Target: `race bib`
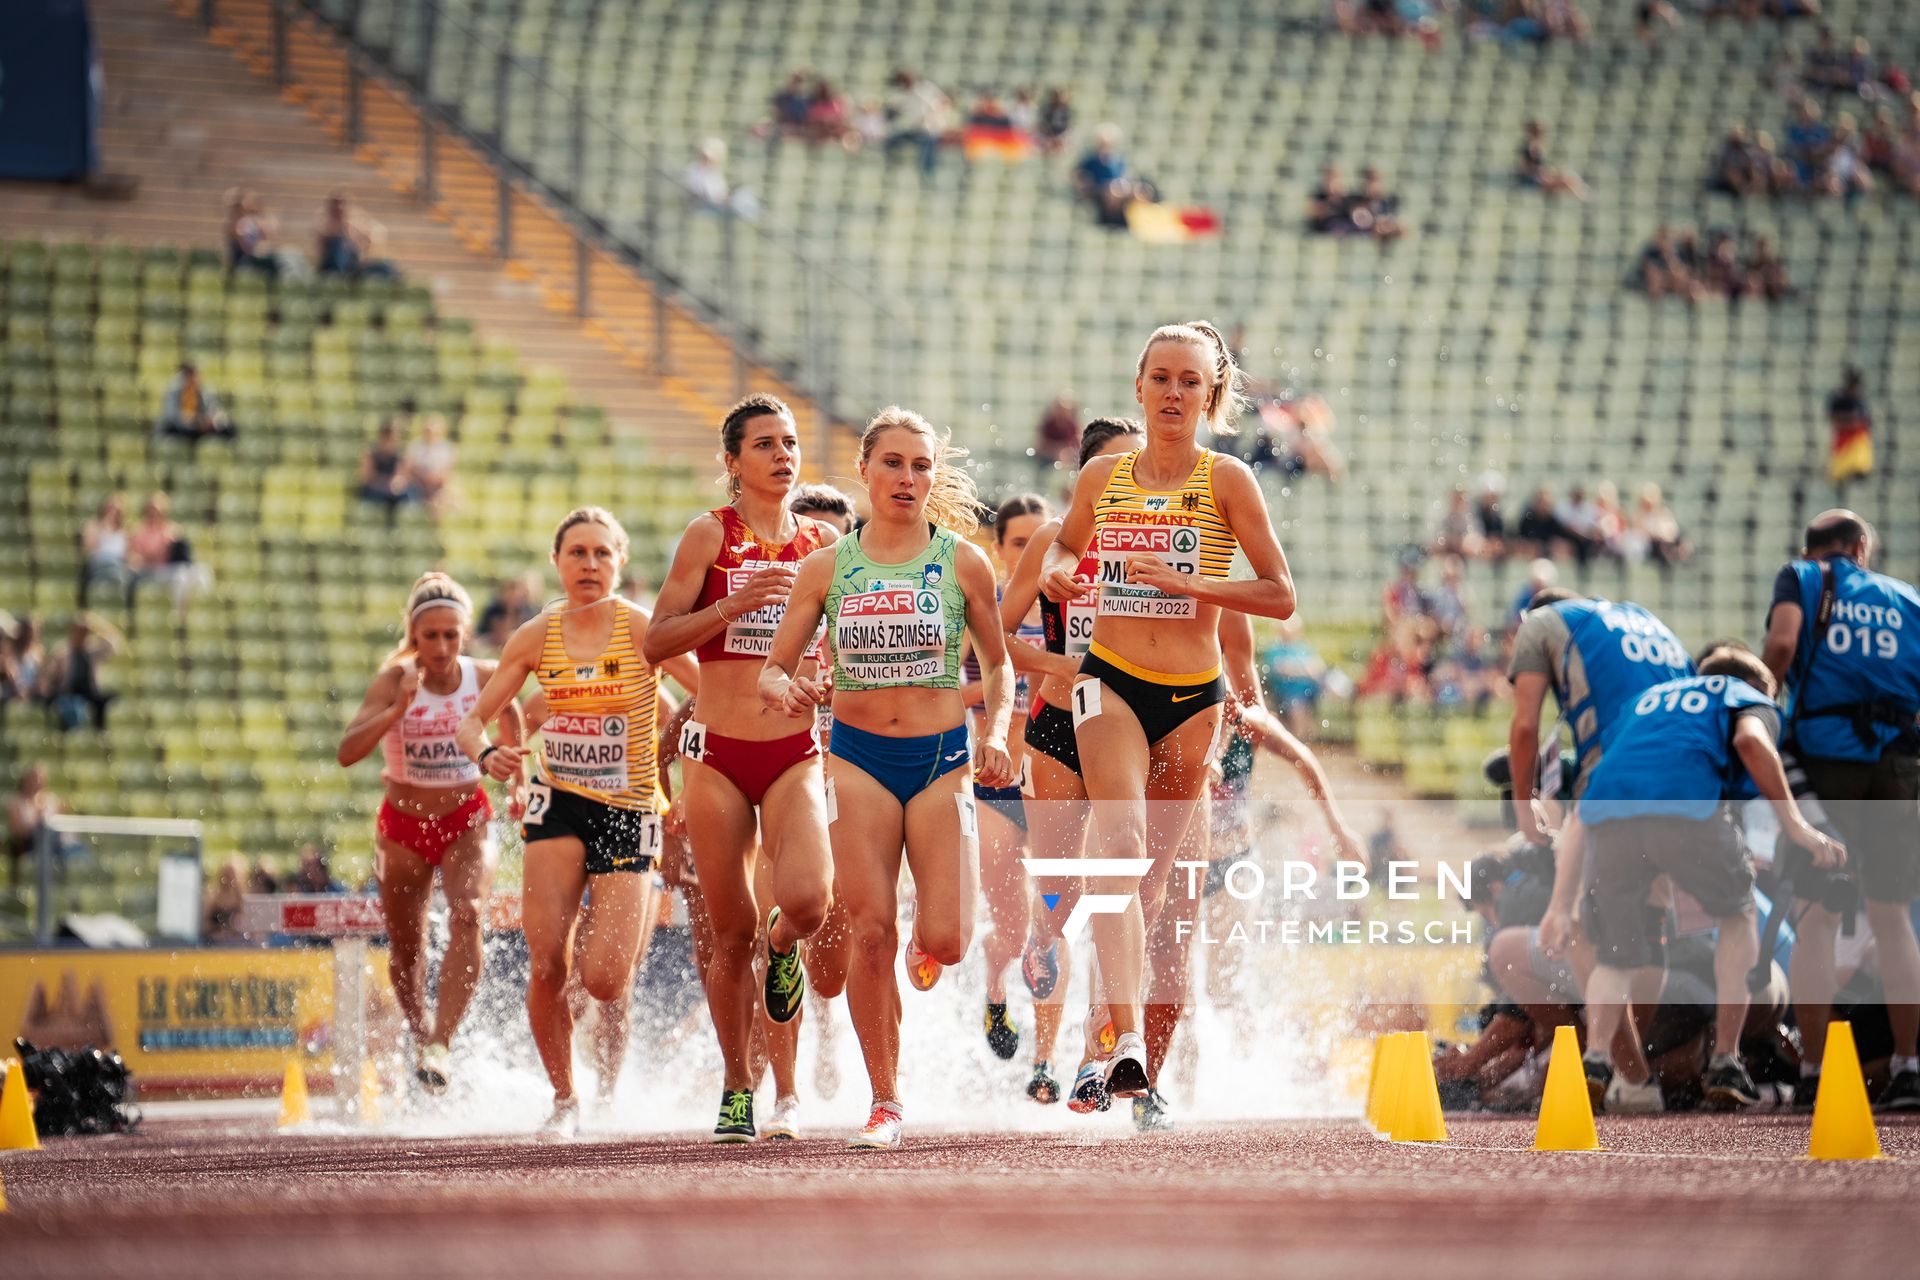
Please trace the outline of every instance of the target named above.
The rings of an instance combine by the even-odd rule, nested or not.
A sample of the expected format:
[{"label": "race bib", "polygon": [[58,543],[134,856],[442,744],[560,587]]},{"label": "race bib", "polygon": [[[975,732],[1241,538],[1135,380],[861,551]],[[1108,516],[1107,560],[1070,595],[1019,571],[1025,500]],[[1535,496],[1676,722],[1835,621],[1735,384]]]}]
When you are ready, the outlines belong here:
[{"label": "race bib", "polygon": [[938,590],[891,584],[842,598],[834,630],[834,644],[838,664],[855,681],[874,686],[892,686],[923,682],[944,675],[947,623],[944,596]]},{"label": "race bib", "polygon": [[523,821],[524,825],[533,826],[541,824],[551,807],[552,793],[550,786],[542,784],[530,784]]},{"label": "race bib", "polygon": [[1152,555],[1177,574],[1199,574],[1200,531],[1186,524],[1153,524],[1110,521],[1102,526],[1096,553],[1099,589],[1097,610],[1099,614],[1147,618],[1191,618],[1197,615],[1197,602],[1192,597],[1167,594],[1155,588],[1127,582],[1126,566],[1130,556]]},{"label": "race bib", "polygon": [[1085,722],[1102,714],[1102,700],[1103,682],[1096,677],[1079,681],[1073,687],[1071,697],[1073,723],[1076,729],[1082,726]]},{"label": "race bib", "polygon": [[706,726],[695,721],[689,721],[683,726],[679,743],[679,753],[683,759],[704,763],[704,749],[707,733]]},{"label": "race bib", "polygon": [[575,788],[612,795],[628,790],[628,719],[624,714],[556,714],[541,729],[544,771],[555,781]]},{"label": "race bib", "polygon": [[[730,654],[765,658],[771,651],[774,634],[784,614],[785,604],[783,600],[771,602],[730,621],[725,631],[722,651]],[[776,561],[750,560],[725,571],[729,594],[742,590],[756,573],[775,566]]]}]

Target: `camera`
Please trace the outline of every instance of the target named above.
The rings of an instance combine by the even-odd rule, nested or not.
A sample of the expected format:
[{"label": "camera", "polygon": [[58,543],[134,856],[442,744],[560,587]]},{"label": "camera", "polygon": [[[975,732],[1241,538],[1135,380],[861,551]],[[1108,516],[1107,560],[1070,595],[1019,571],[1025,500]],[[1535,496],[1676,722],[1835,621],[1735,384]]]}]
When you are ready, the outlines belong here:
[{"label": "camera", "polygon": [[1781,877],[1792,885],[1794,896],[1802,900],[1815,903],[1842,918],[1844,934],[1853,936],[1857,915],[1864,901],[1850,863],[1836,869],[1823,869],[1814,865],[1811,853],[1788,840],[1783,833],[1777,846],[1776,863]]},{"label": "camera", "polygon": [[129,1132],[141,1122],[138,1110],[133,1104],[134,1090],[131,1073],[118,1053],[93,1047],[73,1052],[55,1048],[40,1049],[21,1037],[14,1042],[28,1089],[33,1093],[35,1127],[41,1134],[65,1136]]}]

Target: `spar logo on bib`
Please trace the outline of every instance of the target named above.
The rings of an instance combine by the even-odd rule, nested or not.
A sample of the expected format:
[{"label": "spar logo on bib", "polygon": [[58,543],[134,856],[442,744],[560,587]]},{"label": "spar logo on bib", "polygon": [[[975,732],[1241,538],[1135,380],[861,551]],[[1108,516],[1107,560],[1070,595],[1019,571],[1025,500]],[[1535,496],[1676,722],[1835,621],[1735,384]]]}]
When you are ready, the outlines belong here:
[{"label": "spar logo on bib", "polygon": [[930,616],[941,612],[941,599],[935,591],[927,590],[918,593],[916,597],[916,609],[920,614]]}]

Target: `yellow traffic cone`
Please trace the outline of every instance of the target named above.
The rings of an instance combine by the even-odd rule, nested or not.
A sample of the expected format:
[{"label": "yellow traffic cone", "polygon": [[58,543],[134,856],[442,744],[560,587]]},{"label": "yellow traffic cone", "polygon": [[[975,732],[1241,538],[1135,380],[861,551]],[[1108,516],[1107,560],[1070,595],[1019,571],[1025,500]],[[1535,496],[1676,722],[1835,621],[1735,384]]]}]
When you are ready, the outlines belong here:
[{"label": "yellow traffic cone", "polygon": [[378,1071],[372,1060],[364,1060],[362,1064],[359,1104],[359,1120],[364,1125],[379,1125],[382,1121],[382,1085]]},{"label": "yellow traffic cone", "polygon": [[1807,1156],[1815,1160],[1860,1160],[1884,1158],[1873,1122],[1857,1050],[1849,1021],[1830,1021]]},{"label": "yellow traffic cone", "polygon": [[1446,1142],[1447,1137],[1427,1035],[1424,1031],[1405,1032],[1402,1040],[1399,1087],[1387,1135],[1394,1142]]},{"label": "yellow traffic cone", "polygon": [[306,1081],[303,1068],[297,1060],[290,1060],[286,1067],[283,1086],[279,1124],[282,1129],[309,1124],[312,1118]]},{"label": "yellow traffic cone", "polygon": [[9,1211],[6,1199],[4,1187],[4,1181],[0,1179],[0,1214],[5,1214]]},{"label": "yellow traffic cone", "polygon": [[1534,1149],[1538,1151],[1600,1151],[1577,1033],[1571,1025],[1561,1024],[1556,1030],[1537,1124]]},{"label": "yellow traffic cone", "polygon": [[0,1150],[38,1150],[40,1146],[31,1103],[26,1086],[24,1066],[18,1059],[8,1059],[6,1065],[4,1085],[0,1087]]},{"label": "yellow traffic cone", "polygon": [[1367,1125],[1376,1135],[1387,1136],[1393,1102],[1397,1099],[1402,1060],[1401,1053],[1405,1033],[1393,1032],[1377,1039],[1374,1065],[1369,1085],[1366,1112]]}]

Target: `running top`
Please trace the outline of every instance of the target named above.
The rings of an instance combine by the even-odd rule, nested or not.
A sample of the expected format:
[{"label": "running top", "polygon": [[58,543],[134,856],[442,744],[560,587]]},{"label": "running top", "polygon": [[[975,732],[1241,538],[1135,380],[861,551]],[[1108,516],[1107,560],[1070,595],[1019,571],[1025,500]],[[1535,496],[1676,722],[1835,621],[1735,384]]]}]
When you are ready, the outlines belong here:
[{"label": "running top", "polygon": [[[694,610],[707,608],[744,586],[756,572],[776,564],[796,564],[822,545],[819,525],[809,518],[795,517],[799,527],[794,539],[783,545],[762,540],[747,524],[736,509],[729,505],[710,512],[723,526],[723,544],[713,566],[709,568]],[[771,651],[773,637],[785,611],[785,601],[776,601],[730,621],[724,631],[701,644],[695,652],[699,663],[746,660],[763,661]]]},{"label": "running top", "polygon": [[[1062,604],[1054,601],[1043,592],[1039,596],[1044,645],[1048,651],[1073,657],[1083,657],[1088,651],[1097,610],[1097,598],[1088,596]],[[1098,561],[1091,549],[1081,560],[1075,570],[1075,576],[1096,580],[1099,572]]]},{"label": "running top", "polygon": [[483,771],[456,745],[454,733],[460,720],[477,704],[480,688],[475,661],[467,656],[458,657],[460,679],[455,690],[445,695],[433,693],[423,685],[417,689],[404,714],[386,732],[382,740],[385,761],[382,777],[384,781],[428,788],[471,788],[479,783]]},{"label": "running top", "polygon": [[881,564],[865,556],[859,531],[836,542],[833,576],[824,604],[828,638],[833,650],[833,679],[836,690],[861,691],[898,685],[957,690],[961,683],[960,640],[965,627],[965,599],[956,576],[957,535],[933,526],[931,540],[924,551],[905,563]]},{"label": "running top", "polygon": [[591,661],[577,662],[565,652],[561,613],[550,614],[536,677],[549,703],[549,717],[541,729],[540,772],[542,779],[557,789],[578,794],[615,808],[645,812],[656,812],[656,674],[633,644],[630,627],[631,606],[624,600],[615,600],[612,634],[603,652]]},{"label": "running top", "polygon": [[1144,553],[1156,556],[1175,572],[1221,579],[1228,577],[1237,541],[1213,502],[1212,471],[1218,454],[1204,449],[1194,469],[1179,490],[1163,492],[1145,490],[1133,479],[1138,450],[1121,456],[1095,506],[1095,524],[1090,550],[1098,565],[1098,614],[1146,618],[1191,618],[1197,616],[1197,600],[1126,582],[1126,561],[1129,555]]}]

